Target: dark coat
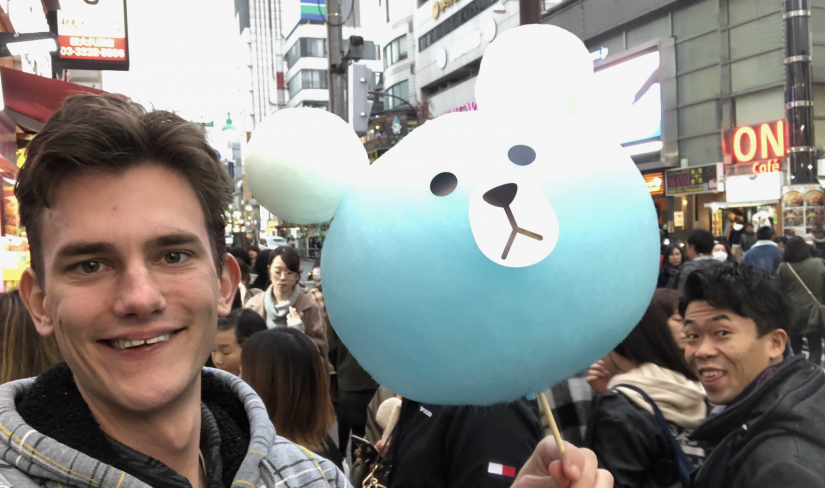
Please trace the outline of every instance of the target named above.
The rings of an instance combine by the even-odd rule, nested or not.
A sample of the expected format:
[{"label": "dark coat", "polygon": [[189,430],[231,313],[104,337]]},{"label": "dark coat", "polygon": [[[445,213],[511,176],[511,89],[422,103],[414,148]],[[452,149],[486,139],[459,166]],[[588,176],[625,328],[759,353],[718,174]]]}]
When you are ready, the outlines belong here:
[{"label": "dark coat", "polygon": [[715,447],[694,478],[694,488],[825,488],[825,470],[823,466],[825,454],[825,376],[821,368],[806,361],[802,355],[787,360],[765,372],[760,384],[742,398],[726,408],[722,413],[710,418],[693,432],[691,438]]},{"label": "dark coat", "polygon": [[700,269],[704,269],[723,265],[723,263],[712,258],[702,258],[684,262],[680,267],[677,283],[677,289],[682,292],[684,292],[685,284],[688,277],[691,273]]},{"label": "dark coat", "polygon": [[336,372],[338,388],[343,391],[355,391],[376,390],[379,386],[371,376],[361,366],[345,345],[340,339],[331,324],[327,316],[325,319],[327,337],[329,345],[329,359]]},{"label": "dark coat", "polygon": [[782,263],[777,270],[777,276],[780,286],[788,300],[792,310],[791,322],[786,329],[789,335],[803,335],[816,331],[822,327],[822,319],[820,309],[793,273],[788,266],[792,266],[807,287],[821,303],[825,292],[825,265],[821,259],[811,257],[796,263]]},{"label": "dark coat", "polygon": [[[671,442],[657,422],[654,415],[644,410],[623,394],[615,390],[609,390],[596,400],[587,429],[587,447],[593,450],[597,455],[599,467],[607,470],[613,475],[615,488],[644,488],[652,478],[658,487],[681,488],[682,484],[678,477],[678,467]],[[671,433],[684,444],[690,431],[671,424]],[[701,448],[690,451],[682,446],[695,465],[702,461]]]},{"label": "dark coat", "polygon": [[393,431],[388,458],[390,468],[388,488],[509,488],[515,478],[489,474],[490,462],[520,469],[532,454],[536,446],[544,437],[538,417],[536,404],[523,399],[509,404],[490,407],[451,407],[423,404],[404,398],[398,423]]}]

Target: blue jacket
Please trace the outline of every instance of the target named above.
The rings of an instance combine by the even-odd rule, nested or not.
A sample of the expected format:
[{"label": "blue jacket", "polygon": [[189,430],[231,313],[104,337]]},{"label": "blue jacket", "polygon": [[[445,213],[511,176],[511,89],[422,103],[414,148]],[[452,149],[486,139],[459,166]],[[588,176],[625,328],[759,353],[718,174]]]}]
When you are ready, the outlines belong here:
[{"label": "blue jacket", "polygon": [[750,265],[768,272],[769,273],[773,272],[775,262],[781,262],[784,254],[784,249],[780,249],[777,257],[777,245],[770,241],[758,241],[752,246],[750,250],[746,252],[741,261],[742,264]]}]

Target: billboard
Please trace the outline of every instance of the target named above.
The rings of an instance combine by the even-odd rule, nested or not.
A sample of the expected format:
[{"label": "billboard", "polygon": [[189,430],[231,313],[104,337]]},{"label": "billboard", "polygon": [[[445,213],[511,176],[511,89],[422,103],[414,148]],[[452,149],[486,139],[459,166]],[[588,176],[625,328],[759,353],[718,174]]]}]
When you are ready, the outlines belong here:
[{"label": "billboard", "polygon": [[127,70],[129,67],[128,38],[126,16],[126,0],[60,0],[56,26],[60,48],[53,59],[58,69]]},{"label": "billboard", "polygon": [[301,0],[300,4],[301,12],[300,18],[303,20],[307,20],[326,21],[326,7],[325,0]]},{"label": "billboard", "polygon": [[621,121],[615,129],[620,143],[625,146],[640,142],[658,139],[661,135],[662,112],[661,87],[659,76],[660,53],[655,51],[607,66],[596,71],[595,76],[596,87],[607,105],[606,109]]}]

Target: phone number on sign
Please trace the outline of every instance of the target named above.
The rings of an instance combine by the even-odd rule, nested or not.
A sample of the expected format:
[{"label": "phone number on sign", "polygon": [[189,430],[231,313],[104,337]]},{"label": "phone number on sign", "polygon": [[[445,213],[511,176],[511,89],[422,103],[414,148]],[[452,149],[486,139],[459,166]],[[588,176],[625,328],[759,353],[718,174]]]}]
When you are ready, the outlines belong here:
[{"label": "phone number on sign", "polygon": [[60,56],[95,58],[116,58],[125,59],[125,49],[80,47],[75,48],[64,46],[60,48]]}]

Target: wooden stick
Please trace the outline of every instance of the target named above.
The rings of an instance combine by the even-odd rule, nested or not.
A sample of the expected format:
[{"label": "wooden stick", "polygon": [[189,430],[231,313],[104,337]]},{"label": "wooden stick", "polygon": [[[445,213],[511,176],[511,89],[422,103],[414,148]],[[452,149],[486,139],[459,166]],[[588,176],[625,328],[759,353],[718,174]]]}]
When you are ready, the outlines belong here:
[{"label": "wooden stick", "polygon": [[536,394],[542,409],[547,417],[552,431],[553,436],[561,454],[563,456],[565,452],[565,446],[559,430],[554,418],[547,398],[544,392],[540,392]]}]

